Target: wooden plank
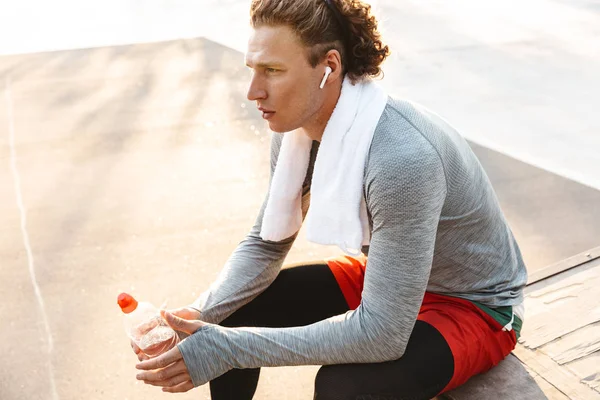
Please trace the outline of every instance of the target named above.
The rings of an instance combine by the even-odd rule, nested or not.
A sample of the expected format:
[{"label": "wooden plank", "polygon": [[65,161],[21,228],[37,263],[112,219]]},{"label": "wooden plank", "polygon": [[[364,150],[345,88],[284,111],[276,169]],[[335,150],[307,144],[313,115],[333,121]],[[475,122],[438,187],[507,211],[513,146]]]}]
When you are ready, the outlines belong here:
[{"label": "wooden plank", "polygon": [[578,264],[575,268],[570,268],[562,272],[543,279],[532,283],[530,283],[526,286],[524,291],[525,295],[538,291],[548,286],[552,285],[565,279],[583,272],[590,269],[593,269],[600,265],[600,258],[596,257],[592,257],[589,261]]},{"label": "wooden plank", "polygon": [[571,269],[598,258],[600,258],[600,246],[576,255],[536,271],[529,275],[527,284],[530,285],[534,283]]},{"label": "wooden plank", "polygon": [[580,328],[600,321],[600,303],[598,299],[597,291],[600,286],[600,259],[587,265],[594,264],[594,268],[587,268],[581,272],[568,276],[563,279],[556,277],[549,279],[550,283],[540,289],[526,295],[526,321],[523,328],[521,342],[527,347],[536,348],[560,337],[568,334]]},{"label": "wooden plank", "polygon": [[560,391],[545,379],[530,368],[526,364],[522,364],[527,372],[534,380],[538,386],[549,400],[570,400],[565,394]]},{"label": "wooden plank", "polygon": [[[562,365],[584,357],[600,350],[600,321],[599,322],[583,327],[567,335],[545,345],[539,348],[543,351],[559,364]],[[599,367],[600,370],[600,362]]]},{"label": "wooden plank", "polygon": [[582,378],[581,381],[597,391],[600,392],[600,351],[599,351],[567,364],[567,367],[577,375]]},{"label": "wooden plank", "polygon": [[600,394],[588,386],[580,382],[578,377],[570,371],[565,368],[559,367],[550,357],[539,350],[530,350],[518,344],[513,353],[530,369],[547,381],[563,394],[572,399],[583,400],[600,400]]},{"label": "wooden plank", "polygon": [[571,400],[567,396],[547,381],[538,375],[535,375],[533,378],[544,394],[549,400]]}]

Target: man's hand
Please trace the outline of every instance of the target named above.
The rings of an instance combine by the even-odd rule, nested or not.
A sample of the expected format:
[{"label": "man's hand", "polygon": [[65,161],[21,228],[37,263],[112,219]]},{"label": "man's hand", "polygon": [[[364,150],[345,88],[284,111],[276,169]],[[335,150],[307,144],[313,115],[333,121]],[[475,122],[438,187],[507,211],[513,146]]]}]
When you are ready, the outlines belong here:
[{"label": "man's hand", "polygon": [[167,310],[169,313],[174,315],[185,320],[199,320],[200,318],[200,312],[197,310],[190,307],[182,307],[180,308],[171,310]]},{"label": "man's hand", "polygon": [[[144,371],[137,374],[136,378],[143,381],[147,384],[163,387],[162,391],[175,393],[178,392],[187,392],[194,387],[189,372],[178,347],[177,346],[157,357],[149,360],[143,361],[136,366],[136,368]],[[206,324],[198,320],[190,321],[174,315],[166,311],[162,311],[161,314],[165,320],[174,330],[191,335]]]},{"label": "man's hand", "polygon": [[143,353],[139,347],[135,344],[133,340],[130,343],[132,348],[138,359],[140,361],[148,360],[150,358],[145,354]]},{"label": "man's hand", "polygon": [[[167,312],[185,320],[198,320],[200,317],[200,312],[190,307],[181,307],[181,308],[170,310]],[[132,348],[134,352],[137,356],[139,361],[149,360],[149,358],[132,340],[130,343]],[[148,331],[154,328],[154,326],[149,326]],[[185,332],[183,333],[187,336]]]}]

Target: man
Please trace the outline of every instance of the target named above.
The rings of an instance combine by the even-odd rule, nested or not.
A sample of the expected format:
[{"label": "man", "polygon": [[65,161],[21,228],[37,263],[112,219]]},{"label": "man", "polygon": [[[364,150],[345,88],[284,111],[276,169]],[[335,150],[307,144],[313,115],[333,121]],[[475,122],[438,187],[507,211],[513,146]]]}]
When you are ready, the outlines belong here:
[{"label": "man", "polygon": [[[192,335],[160,357],[140,363],[138,379],[176,393],[210,382],[212,399],[251,399],[257,386],[260,366],[322,365],[315,382],[315,399],[401,398],[428,399],[457,386],[501,361],[514,347],[522,321],[523,288],[528,277],[519,251],[486,175],[468,145],[448,123],[423,107],[387,96],[370,78],[380,74],[380,65],[390,51],[382,44],[370,6],[360,1],[338,0],[253,0],[251,8],[252,34],[245,59],[253,74],[248,93],[273,131],[270,190],[254,227],[229,258],[218,280],[191,306],[163,316],[173,328]],[[309,240],[338,246],[347,254],[332,260],[280,269],[304,219]]]}]

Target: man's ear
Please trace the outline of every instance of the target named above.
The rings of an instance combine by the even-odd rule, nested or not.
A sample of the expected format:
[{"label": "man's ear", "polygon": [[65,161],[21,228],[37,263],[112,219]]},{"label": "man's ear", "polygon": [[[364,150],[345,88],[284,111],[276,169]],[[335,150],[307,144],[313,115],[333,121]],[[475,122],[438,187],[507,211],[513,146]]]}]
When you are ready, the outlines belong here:
[{"label": "man's ear", "polygon": [[335,80],[343,75],[343,67],[341,55],[338,50],[332,49],[327,52],[325,56],[325,65],[330,67],[332,71],[330,75],[332,80]]}]

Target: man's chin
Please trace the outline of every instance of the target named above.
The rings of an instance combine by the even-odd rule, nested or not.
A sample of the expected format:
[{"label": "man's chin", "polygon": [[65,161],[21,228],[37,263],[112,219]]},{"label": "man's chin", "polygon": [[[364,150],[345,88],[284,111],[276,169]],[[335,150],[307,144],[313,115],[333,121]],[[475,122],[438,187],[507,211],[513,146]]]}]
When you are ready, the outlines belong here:
[{"label": "man's chin", "polygon": [[269,121],[268,123],[270,131],[277,133],[284,133],[288,131],[283,127],[275,123],[273,123]]},{"label": "man's chin", "polygon": [[285,126],[269,121],[268,122],[269,128],[272,132],[279,133],[284,133],[292,131],[296,129],[297,129],[297,127]]}]

